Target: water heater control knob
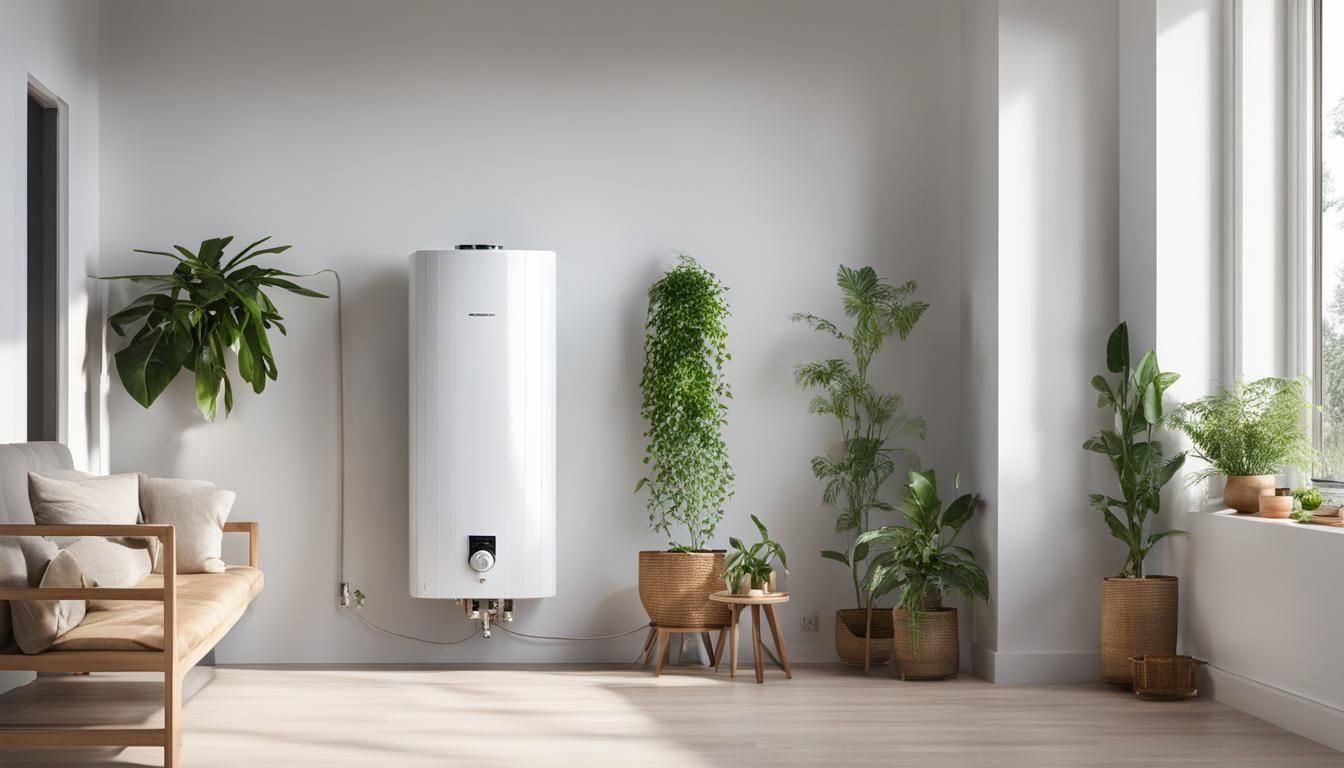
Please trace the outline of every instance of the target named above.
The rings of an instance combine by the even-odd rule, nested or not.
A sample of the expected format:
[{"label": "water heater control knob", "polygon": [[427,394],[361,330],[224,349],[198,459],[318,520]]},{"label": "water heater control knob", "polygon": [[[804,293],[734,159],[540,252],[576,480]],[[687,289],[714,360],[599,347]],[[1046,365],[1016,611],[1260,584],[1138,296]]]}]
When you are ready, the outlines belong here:
[{"label": "water heater control knob", "polygon": [[472,553],[469,558],[469,564],[472,569],[479,573],[483,573],[493,568],[495,561],[494,555],[489,551],[482,549]]}]

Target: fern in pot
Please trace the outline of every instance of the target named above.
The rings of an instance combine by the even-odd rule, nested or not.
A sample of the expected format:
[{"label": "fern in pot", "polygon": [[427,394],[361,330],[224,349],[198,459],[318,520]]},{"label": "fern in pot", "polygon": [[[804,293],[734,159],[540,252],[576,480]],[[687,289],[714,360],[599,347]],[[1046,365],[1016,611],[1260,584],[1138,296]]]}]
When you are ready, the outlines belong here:
[{"label": "fern in pot", "polygon": [[733,490],[734,477],[722,432],[731,392],[723,370],[730,357],[726,347],[727,288],[689,255],[682,254],[677,264],[650,287],[641,384],[643,395],[641,413],[647,425],[646,474],[636,485],[635,492],[646,491],[649,527],[670,539],[668,549],[639,552],[639,595],[653,625],[697,627],[723,626],[729,622],[729,606],[709,601],[708,596],[722,589],[725,553],[706,549]]},{"label": "fern in pot", "polygon": [[1133,367],[1126,324],[1122,322],[1110,335],[1106,348],[1107,370],[1114,378],[1099,374],[1091,379],[1098,396],[1098,406],[1112,412],[1112,428],[1104,429],[1083,444],[1084,449],[1107,457],[1116,475],[1119,497],[1098,493],[1090,495],[1091,508],[1100,513],[1112,536],[1125,544],[1125,557],[1118,576],[1103,579],[1101,600],[1100,665],[1103,679],[1113,684],[1132,685],[1130,657],[1148,654],[1169,655],[1176,652],[1178,608],[1178,583],[1175,577],[1150,575],[1145,570],[1145,562],[1155,545],[1169,537],[1185,533],[1177,530],[1150,531],[1149,520],[1161,512],[1161,491],[1183,467],[1186,455],[1183,451],[1167,458],[1155,431],[1164,424],[1163,396],[1179,378],[1179,374],[1161,371],[1154,351],[1147,351]]},{"label": "fern in pot", "polygon": [[899,598],[892,612],[894,637],[893,660],[901,679],[944,679],[956,676],[961,662],[957,608],[945,606],[942,598],[950,593],[969,601],[990,599],[987,577],[970,550],[955,543],[961,531],[972,518],[980,499],[971,493],[961,494],[945,508],[940,501],[935,472],[911,471],[902,508],[907,523],[877,528],[858,537],[875,552],[863,582],[870,594],[878,597],[897,590]]},{"label": "fern in pot", "polygon": [[1270,377],[1226,387],[1213,394],[1181,406],[1172,416],[1172,424],[1189,436],[1195,447],[1195,455],[1207,462],[1207,467],[1193,477],[1192,483],[1218,475],[1226,476],[1223,498],[1226,505],[1240,513],[1257,513],[1261,497],[1274,495],[1276,474],[1286,469],[1295,469],[1307,476],[1315,460],[1315,451],[1305,425],[1305,418],[1311,407],[1306,395],[1308,384],[1306,378],[1274,378]]},{"label": "fern in pot", "polygon": [[839,441],[826,453],[812,458],[811,470],[822,485],[822,503],[836,511],[835,532],[849,539],[845,550],[823,550],[821,556],[845,566],[853,583],[855,607],[836,610],[835,641],[838,655],[845,664],[864,665],[886,663],[891,654],[892,632],[889,611],[874,612],[874,596],[863,589],[861,581],[869,546],[858,539],[871,528],[873,512],[894,512],[894,507],[879,497],[884,485],[897,469],[898,453],[907,452],[918,467],[918,457],[909,449],[896,444],[898,438],[923,439],[926,427],[923,419],[904,414],[902,397],[894,392],[880,392],[868,377],[873,359],[892,337],[907,338],[929,305],[913,298],[916,283],[890,284],[869,267],[855,269],[841,265],[836,274],[846,316],[851,321],[848,329],[815,314],[797,313],[791,318],[847,346],[851,359],[832,358],[798,365],[794,371],[797,385],[817,392],[808,405],[811,412],[832,417],[839,428]]}]

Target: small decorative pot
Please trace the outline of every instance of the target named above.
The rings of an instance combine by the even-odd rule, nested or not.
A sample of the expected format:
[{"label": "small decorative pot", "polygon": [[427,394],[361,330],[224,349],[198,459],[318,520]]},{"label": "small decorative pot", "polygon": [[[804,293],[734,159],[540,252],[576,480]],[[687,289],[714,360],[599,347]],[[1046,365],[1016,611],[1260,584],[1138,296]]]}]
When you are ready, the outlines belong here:
[{"label": "small decorative pot", "polygon": [[918,644],[913,643],[907,612],[902,608],[895,608],[893,612],[893,670],[903,680],[936,680],[956,678],[960,664],[959,630],[956,608],[946,608],[918,611]]},{"label": "small decorative pot", "polygon": [[1254,475],[1252,476],[1227,476],[1223,498],[1226,505],[1240,513],[1247,514],[1255,514],[1259,512],[1259,497],[1273,495],[1275,486],[1275,475]]},{"label": "small decorative pot", "polygon": [[1177,578],[1168,576],[1151,576],[1142,579],[1110,577],[1103,579],[1101,601],[1100,656],[1101,677],[1109,684],[1132,686],[1133,675],[1130,657],[1149,655],[1175,655],[1177,639],[1179,586]]},{"label": "small decorative pot", "polygon": [[1259,496],[1259,516],[1267,518],[1288,518],[1294,507],[1294,500],[1290,489],[1276,489],[1275,495]]}]

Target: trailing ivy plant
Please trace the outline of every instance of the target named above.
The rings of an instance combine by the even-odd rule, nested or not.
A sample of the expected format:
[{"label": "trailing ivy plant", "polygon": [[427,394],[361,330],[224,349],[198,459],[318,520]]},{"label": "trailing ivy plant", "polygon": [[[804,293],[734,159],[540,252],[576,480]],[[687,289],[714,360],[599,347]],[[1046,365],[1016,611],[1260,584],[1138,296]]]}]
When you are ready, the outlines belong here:
[{"label": "trailing ivy plant", "polygon": [[894,392],[879,393],[868,378],[873,357],[893,335],[905,340],[929,305],[911,298],[918,287],[913,281],[894,286],[878,276],[872,267],[855,269],[841,265],[836,274],[846,316],[853,322],[847,331],[828,319],[805,313],[795,313],[791,318],[848,345],[852,360],[835,358],[798,365],[794,371],[797,385],[819,391],[809,403],[809,412],[832,416],[840,427],[841,447],[837,456],[819,455],[812,459],[812,472],[823,485],[822,503],[838,511],[835,533],[848,533],[854,537],[847,551],[825,550],[820,555],[849,567],[858,607],[865,605],[860,582],[860,566],[868,556],[868,544],[857,539],[869,529],[872,510],[893,511],[894,506],[878,498],[883,485],[896,470],[895,453],[909,451],[918,466],[918,458],[912,450],[892,444],[897,435],[923,439],[926,429],[924,419],[905,415],[902,396]]},{"label": "trailing ivy plant", "polygon": [[1306,396],[1309,381],[1305,378],[1269,378],[1239,383],[1182,406],[1172,415],[1172,424],[1189,436],[1195,446],[1195,454],[1209,465],[1193,476],[1192,483],[1215,475],[1239,476],[1276,474],[1285,468],[1295,468],[1306,474],[1310,473],[1316,454],[1305,425],[1305,416],[1312,407]]},{"label": "trailing ivy plant", "polygon": [[650,527],[671,538],[684,529],[687,543],[669,542],[672,551],[701,551],[712,536],[733,491],[734,476],[720,428],[726,423],[727,401],[733,397],[723,369],[729,359],[725,321],[730,313],[726,297],[727,288],[688,254],[680,254],[679,263],[650,287],[641,385],[643,394],[641,413],[647,424],[646,475],[638,481],[635,491],[647,488]]},{"label": "trailing ivy plant", "polygon": [[327,298],[287,279],[302,276],[252,263],[257,257],[279,254],[291,248],[287,245],[259,248],[271,238],[258,240],[225,261],[223,252],[233,239],[232,235],[204,240],[196,252],[175,244],[175,252],[140,250],[134,252],[166,257],[177,262],[171,273],[123,275],[101,278],[147,284],[157,289],[140,296],[108,319],[112,330],[120,336],[126,336],[130,327],[142,322],[127,346],[114,355],[120,379],[129,396],[148,409],[183,368],[194,373],[196,406],[205,419],[214,420],[221,391],[226,417],[234,405],[233,387],[226,365],[230,353],[236,356],[238,375],[258,393],[279,376],[267,333],[273,327],[286,334],[283,318],[264,289],[277,288],[307,297]]},{"label": "trailing ivy plant", "polygon": [[[976,599],[989,600],[989,589],[986,574],[976,561],[972,551],[955,543],[963,527],[971,518],[979,502],[979,495],[961,494],[944,509],[939,498],[935,472],[910,471],[902,508],[907,524],[881,527],[860,535],[857,541],[876,549],[864,579],[864,587],[875,599],[899,589],[897,605],[906,611],[912,646],[918,648],[920,611],[940,610],[945,593],[960,594],[968,603]],[[955,483],[959,491],[959,476]]]},{"label": "trailing ivy plant", "polygon": [[1107,456],[1117,476],[1121,498],[1096,493],[1089,495],[1091,507],[1102,514],[1112,535],[1126,545],[1126,556],[1119,576],[1123,578],[1144,578],[1144,561],[1155,544],[1171,535],[1184,535],[1185,531],[1171,530],[1147,533],[1147,521],[1161,511],[1161,490],[1182,467],[1186,457],[1185,451],[1166,459],[1154,431],[1164,423],[1163,395],[1179,378],[1179,374],[1161,371],[1155,353],[1151,350],[1145,353],[1136,367],[1132,367],[1126,322],[1117,326],[1108,339],[1106,353],[1108,371],[1118,377],[1111,383],[1104,374],[1094,376],[1091,383],[1098,394],[1097,406],[1114,413],[1113,428],[1104,429],[1083,444],[1083,449]]}]

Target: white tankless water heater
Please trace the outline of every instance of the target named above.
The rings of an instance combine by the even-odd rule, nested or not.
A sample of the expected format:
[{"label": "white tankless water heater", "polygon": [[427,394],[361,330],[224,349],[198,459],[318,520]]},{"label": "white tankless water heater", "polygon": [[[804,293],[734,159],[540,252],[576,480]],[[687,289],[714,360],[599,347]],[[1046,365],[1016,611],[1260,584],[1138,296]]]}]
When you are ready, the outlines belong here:
[{"label": "white tankless water heater", "polygon": [[468,600],[468,617],[488,623],[498,614],[511,619],[512,599],[553,597],[556,593],[555,526],[555,253],[547,251],[507,250],[497,246],[460,246],[452,250],[416,251],[411,257],[410,285],[409,406],[410,465],[409,590],[412,597]]}]

